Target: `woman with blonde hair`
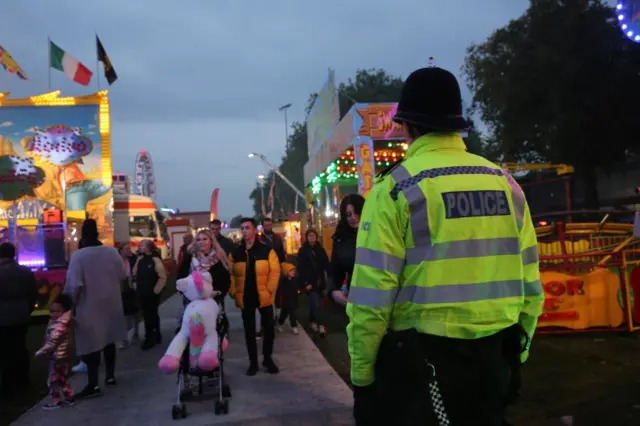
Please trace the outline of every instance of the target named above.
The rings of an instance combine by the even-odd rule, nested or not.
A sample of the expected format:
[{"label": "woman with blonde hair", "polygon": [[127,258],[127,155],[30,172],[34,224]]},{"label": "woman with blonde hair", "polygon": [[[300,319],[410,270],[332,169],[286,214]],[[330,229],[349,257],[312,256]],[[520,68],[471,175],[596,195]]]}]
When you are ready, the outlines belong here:
[{"label": "woman with blonde hair", "polygon": [[143,240],[140,244],[138,252],[139,256],[133,269],[133,274],[135,278],[136,291],[144,319],[145,338],[142,347],[143,350],[148,350],[157,344],[161,343],[162,338],[161,335],[159,313],[158,311],[160,299],[160,295],[166,283],[166,272],[163,262],[157,254],[157,248],[152,240]]},{"label": "woman with blonde hair", "polygon": [[227,255],[208,229],[204,229],[197,232],[195,239],[186,252],[177,274],[178,279],[186,277],[194,270],[207,271],[211,274],[214,290],[219,293],[215,300],[222,305],[224,302],[224,298],[228,292],[230,285],[230,279],[229,266]]}]

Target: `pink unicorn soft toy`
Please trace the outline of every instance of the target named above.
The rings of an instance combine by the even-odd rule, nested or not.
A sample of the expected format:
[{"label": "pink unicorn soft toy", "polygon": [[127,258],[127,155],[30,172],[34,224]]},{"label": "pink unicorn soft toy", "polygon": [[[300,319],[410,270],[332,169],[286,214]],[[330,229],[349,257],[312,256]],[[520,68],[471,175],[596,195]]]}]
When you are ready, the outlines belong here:
[{"label": "pink unicorn soft toy", "polygon": [[[190,367],[210,372],[219,366],[218,349],[218,336],[216,328],[219,305],[211,298],[214,294],[211,277],[208,272],[193,271],[191,275],[177,281],[177,290],[191,301],[185,308],[180,329],[170,344],[165,354],[159,362],[159,369],[166,374],[171,374],[176,372],[179,366],[181,357],[188,342],[190,346]],[[223,350],[226,349],[227,343],[226,338],[223,342]]]}]

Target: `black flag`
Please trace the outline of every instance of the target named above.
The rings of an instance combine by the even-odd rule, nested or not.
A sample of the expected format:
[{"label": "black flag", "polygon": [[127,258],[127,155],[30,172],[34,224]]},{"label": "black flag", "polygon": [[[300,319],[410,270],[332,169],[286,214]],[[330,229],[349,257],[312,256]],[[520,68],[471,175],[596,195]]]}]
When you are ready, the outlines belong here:
[{"label": "black flag", "polygon": [[118,78],[115,70],[112,65],[110,60],[100,40],[96,34],[97,50],[97,57],[98,61],[102,62],[104,67],[104,74],[107,81],[109,85],[112,85]]}]

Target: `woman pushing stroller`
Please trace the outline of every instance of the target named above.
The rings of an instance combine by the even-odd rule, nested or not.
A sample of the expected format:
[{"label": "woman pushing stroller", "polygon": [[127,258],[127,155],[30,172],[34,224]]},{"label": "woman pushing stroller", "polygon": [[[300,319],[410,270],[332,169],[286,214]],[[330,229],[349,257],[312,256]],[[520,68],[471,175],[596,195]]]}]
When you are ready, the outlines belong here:
[{"label": "woman pushing stroller", "polygon": [[[194,270],[210,272],[213,283],[213,290],[219,294],[214,299],[224,308],[224,298],[228,293],[230,286],[230,276],[227,255],[209,230],[202,230],[197,233],[195,240],[188,248],[183,258],[179,269],[177,273],[177,280],[189,276]],[[189,303],[188,299],[184,298],[185,305]]]},{"label": "woman pushing stroller", "polygon": [[[229,274],[226,255],[217,242],[208,231],[204,230],[198,233],[194,242],[185,255],[178,275],[177,286],[183,295],[185,310],[181,318],[178,332],[160,363],[160,369],[166,373],[171,373],[178,368],[178,359],[181,353],[183,370],[188,372],[189,366],[193,368],[199,367],[204,370],[211,370],[218,366],[218,344],[217,335],[217,317],[220,309],[224,312],[224,298],[229,288]],[[183,352],[188,341],[190,349]]]}]

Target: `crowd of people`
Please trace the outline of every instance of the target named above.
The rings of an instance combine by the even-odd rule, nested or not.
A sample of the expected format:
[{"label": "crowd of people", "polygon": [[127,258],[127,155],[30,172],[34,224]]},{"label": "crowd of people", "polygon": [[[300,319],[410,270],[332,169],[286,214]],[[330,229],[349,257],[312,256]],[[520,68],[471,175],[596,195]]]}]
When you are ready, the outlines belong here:
[{"label": "crowd of people", "polygon": [[[505,426],[506,407],[518,397],[520,365],[526,360],[545,298],[540,280],[536,233],[524,193],[512,177],[495,164],[468,152],[460,134],[470,125],[463,117],[460,88],[454,74],[434,66],[415,71],[406,79],[393,121],[400,126],[409,148],[402,162],[381,173],[366,202],[360,195],[348,195],[342,200],[330,263],[314,229],[309,229],[295,264],[287,261],[281,238],[274,233],[271,220],[264,220],[261,235],[253,218],[241,220],[242,242],[238,245],[222,237],[218,220],[196,234],[194,241],[187,237],[180,253],[178,277],[188,276],[193,270],[209,270],[220,305],[228,293],[241,310],[249,364],[246,374],[254,377],[260,369],[257,341],[262,336],[262,365],[271,375],[280,372],[273,358],[275,334],[289,320],[293,333],[297,333],[296,303],[299,292],[308,296],[311,328],[320,335],[327,333],[321,300],[324,295],[347,310],[343,320],[347,332],[354,397],[354,416],[358,426],[385,424],[474,425]],[[116,343],[128,343],[127,327],[138,322],[133,316],[141,310],[145,325],[144,350],[162,342],[157,305],[167,277],[151,241],[143,243],[137,258],[124,248],[121,253],[100,243],[96,223],[89,219],[83,223],[81,249],[71,257],[64,293],[52,303],[45,342],[36,355],[50,357],[50,410],[73,403],[76,398],[99,396],[99,365],[104,357],[107,386],[115,386]],[[7,350],[0,351],[3,391],[28,380],[28,357],[24,343],[36,293],[33,273],[15,263],[15,248],[7,243],[0,245],[0,335]],[[74,333],[76,354],[81,357],[88,372],[87,385],[75,395],[68,382],[70,350],[69,339]],[[132,340],[137,337],[137,325],[133,326]]]},{"label": "crowd of people", "polygon": [[[159,314],[160,297],[167,280],[167,272],[158,250],[151,240],[142,240],[135,255],[128,244],[118,249],[101,244],[95,220],[88,219],[83,223],[79,251],[71,256],[64,291],[49,306],[50,318],[41,348],[34,355],[38,357],[48,357],[50,362],[49,379],[50,401],[42,407],[49,410],[71,405],[78,399],[101,396],[100,365],[105,364],[104,386],[116,386],[116,353],[138,343],[144,352],[163,342]],[[280,371],[273,358],[275,333],[283,332],[287,319],[293,334],[300,334],[297,315],[299,294],[308,298],[309,316],[312,331],[324,336],[326,331],[321,300],[327,294],[338,304],[346,304],[345,290],[355,261],[355,234],[364,199],[357,195],[349,195],[342,203],[340,224],[334,238],[335,251],[331,263],[319,240],[317,231],[309,229],[296,260],[287,260],[282,237],[274,232],[272,219],[264,218],[261,233],[253,217],[241,220],[242,239],[238,245],[221,234],[221,221],[215,220],[210,223],[210,228],[186,235],[179,250],[176,274],[178,279],[186,277],[196,268],[203,268],[211,274],[218,303],[224,307],[226,295],[230,296],[241,310],[249,363],[246,375],[253,376],[259,373],[258,342],[262,341],[262,367],[271,375]],[[16,263],[16,248],[9,242],[0,245],[0,336],[12,350],[0,351],[2,390],[7,392],[29,383],[29,354],[26,347],[26,336],[36,302],[37,286],[34,274],[30,269]],[[77,392],[73,391],[67,378],[73,373],[87,373],[87,384]],[[72,368],[73,347],[79,363]],[[341,281],[333,286],[331,276]],[[141,339],[140,322],[144,333]]]}]

